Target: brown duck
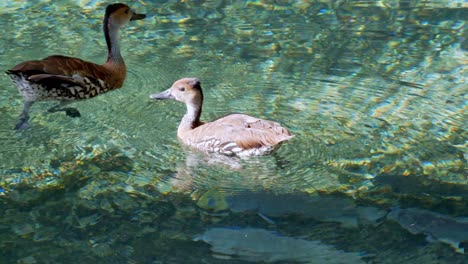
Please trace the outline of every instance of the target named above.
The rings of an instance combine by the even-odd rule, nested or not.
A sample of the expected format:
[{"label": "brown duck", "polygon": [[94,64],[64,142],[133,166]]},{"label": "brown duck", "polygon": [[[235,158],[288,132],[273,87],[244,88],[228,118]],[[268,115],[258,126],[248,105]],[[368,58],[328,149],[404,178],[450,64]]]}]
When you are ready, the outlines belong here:
[{"label": "brown duck", "polygon": [[282,142],[294,137],[288,130],[277,123],[272,121],[257,118],[244,114],[231,114],[220,118],[210,122],[201,122],[200,118],[202,110],[203,96],[200,80],[196,78],[184,78],[177,81],[167,90],[161,93],[149,95],[153,99],[173,99],[185,103],[187,110],[178,128],[177,135],[182,142],[184,144],[202,151],[220,153],[226,155],[243,157],[269,154],[280,146]]},{"label": "brown duck", "polygon": [[138,14],[132,11],[129,6],[121,3],[107,5],[103,23],[103,29],[108,49],[108,57],[106,62],[102,65],[89,62],[76,58],[58,55],[49,56],[41,60],[37,60],[22,62],[6,72],[15,84],[20,92],[24,99],[24,107],[20,116],[20,120],[14,129],[24,129],[28,128],[29,111],[34,102],[38,101],[53,100],[61,102],[47,111],[52,112],[65,111],[67,115],[74,117],[81,116],[77,108],[63,107],[67,104],[76,100],[88,99],[109,91],[119,88],[123,85],[126,75],[126,67],[123,59],[120,53],[119,40],[119,28],[132,20],[138,20],[147,17],[142,14]]}]

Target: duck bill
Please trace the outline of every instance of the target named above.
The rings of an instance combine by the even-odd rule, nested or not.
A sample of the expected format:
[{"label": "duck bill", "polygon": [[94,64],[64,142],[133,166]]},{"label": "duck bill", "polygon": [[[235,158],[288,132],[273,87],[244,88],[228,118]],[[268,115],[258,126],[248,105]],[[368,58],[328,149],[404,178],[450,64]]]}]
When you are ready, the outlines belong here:
[{"label": "duck bill", "polygon": [[146,18],[146,15],[144,14],[140,14],[133,12],[132,17],[131,16],[130,20],[140,20]]},{"label": "duck bill", "polygon": [[158,100],[171,99],[175,99],[173,95],[171,94],[171,90],[169,89],[165,91],[160,93],[152,94],[150,96],[151,99]]}]

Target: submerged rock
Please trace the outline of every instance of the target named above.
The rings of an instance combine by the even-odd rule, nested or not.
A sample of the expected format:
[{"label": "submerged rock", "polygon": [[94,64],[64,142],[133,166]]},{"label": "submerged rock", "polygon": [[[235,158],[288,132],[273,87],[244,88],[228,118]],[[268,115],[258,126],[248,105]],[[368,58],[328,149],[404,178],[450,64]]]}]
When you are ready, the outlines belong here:
[{"label": "submerged rock", "polygon": [[350,264],[357,263],[365,263],[358,253],[346,252],[336,249],[330,245],[323,244],[319,241],[313,241],[283,236],[268,230],[256,228],[242,228],[238,229],[226,228],[211,228],[195,239],[195,241],[203,241],[211,245],[211,250],[215,253],[213,257],[224,258],[234,256],[246,261],[271,263],[282,261],[286,262],[311,263],[326,263],[331,264],[346,263]]},{"label": "submerged rock", "polygon": [[232,212],[240,212],[253,211],[269,217],[279,217],[292,214],[314,219],[323,222],[336,222],[345,227],[356,227],[361,224],[376,224],[380,218],[384,217],[387,212],[375,207],[356,205],[353,200],[345,197],[325,196],[314,196],[302,193],[277,194],[265,192],[245,192],[224,197]]},{"label": "submerged rock", "polygon": [[20,236],[22,236],[33,233],[34,232],[34,228],[32,224],[26,223],[20,223],[12,225],[12,229],[14,233]]},{"label": "submerged rock", "polygon": [[464,248],[460,247],[461,242],[468,241],[468,219],[455,218],[423,209],[415,208],[399,209],[399,208],[391,211],[388,215],[388,219],[396,221],[405,229],[414,234],[423,234],[427,235],[427,240],[430,242],[440,242],[448,244],[457,252],[464,254]]}]

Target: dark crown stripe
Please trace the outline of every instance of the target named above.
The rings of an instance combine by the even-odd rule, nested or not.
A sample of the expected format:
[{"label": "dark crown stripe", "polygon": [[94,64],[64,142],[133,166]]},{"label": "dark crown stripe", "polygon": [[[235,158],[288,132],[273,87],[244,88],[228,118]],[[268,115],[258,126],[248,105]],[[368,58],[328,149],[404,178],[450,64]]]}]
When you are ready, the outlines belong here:
[{"label": "dark crown stripe", "polygon": [[117,4],[112,4],[107,6],[106,11],[106,16],[107,16],[119,9],[123,7],[126,7],[126,5],[121,3],[115,3]]}]

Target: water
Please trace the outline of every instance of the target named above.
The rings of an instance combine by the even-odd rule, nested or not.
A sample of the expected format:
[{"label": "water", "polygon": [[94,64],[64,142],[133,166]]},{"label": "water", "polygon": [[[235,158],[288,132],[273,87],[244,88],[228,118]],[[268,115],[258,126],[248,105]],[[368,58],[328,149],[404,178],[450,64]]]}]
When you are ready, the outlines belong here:
[{"label": "water", "polygon": [[[30,130],[19,132],[12,131],[22,107],[22,98],[6,75],[0,75],[0,102],[1,174],[0,263],[92,262],[107,263],[242,263],[248,261],[302,262],[312,254],[270,252],[280,243],[294,243],[326,249],[335,263],[351,252],[367,263],[467,263],[466,256],[455,251],[446,243],[428,243],[424,233],[413,234],[401,224],[385,217],[385,213],[397,207],[419,207],[457,219],[468,216],[467,136],[466,7],[465,1],[382,1],[376,2],[308,1],[241,1],[134,1],[131,8],[148,15],[147,19],[126,26],[121,33],[122,52],[129,71],[123,88],[74,105],[83,116],[73,119],[60,113],[48,115],[44,113],[53,103],[34,104]],[[107,56],[101,29],[105,4],[98,1],[64,1],[10,1],[0,3],[0,25],[3,31],[0,48],[0,67],[5,70],[24,60],[39,59],[49,55],[65,54],[102,64]],[[149,94],[165,90],[180,77],[199,77],[206,97],[202,119],[209,120],[233,112],[241,112],[277,121],[287,126],[296,137],[270,156],[241,160],[205,156],[181,147],[176,138],[177,126],[185,108],[178,102],[150,102]],[[236,236],[211,235],[223,228],[235,228],[258,235],[258,242],[266,237],[263,250],[242,242],[233,245]],[[437,231],[450,233],[450,227],[442,224]]]}]

